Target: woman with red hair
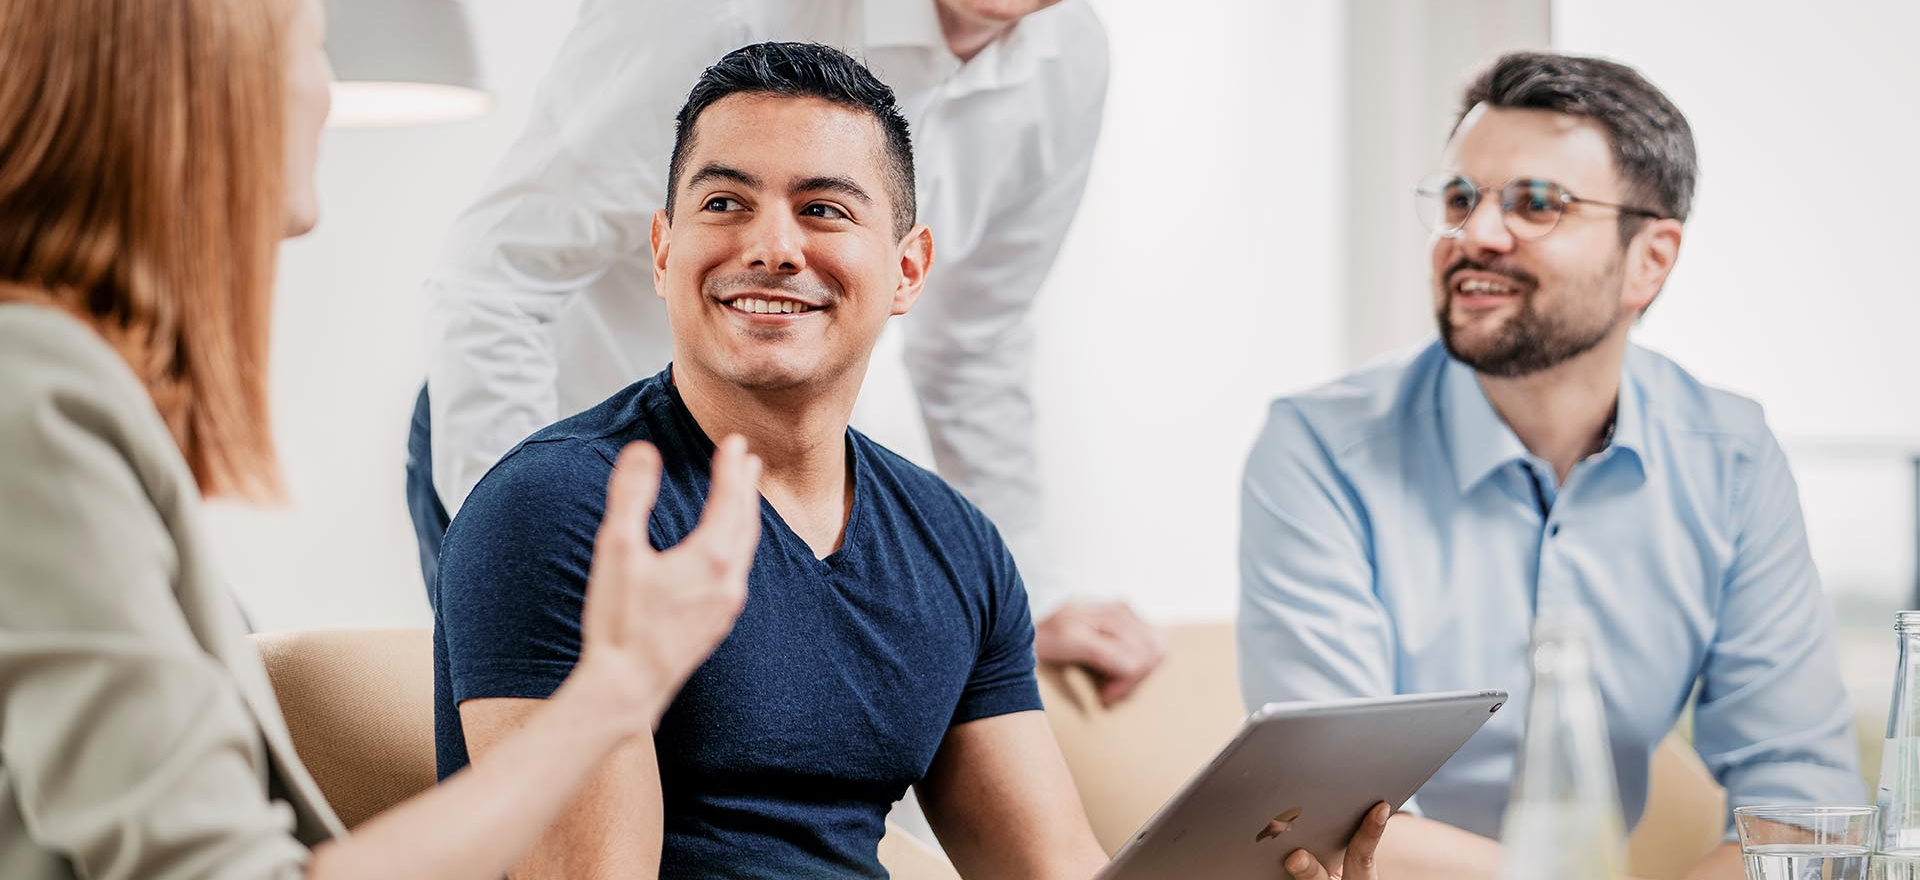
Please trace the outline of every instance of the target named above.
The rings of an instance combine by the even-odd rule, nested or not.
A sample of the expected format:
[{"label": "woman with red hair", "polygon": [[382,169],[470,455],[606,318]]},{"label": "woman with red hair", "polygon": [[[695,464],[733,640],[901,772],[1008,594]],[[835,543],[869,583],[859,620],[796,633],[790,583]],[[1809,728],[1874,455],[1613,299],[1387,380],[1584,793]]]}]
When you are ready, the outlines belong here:
[{"label": "woman with red hair", "polygon": [[499,754],[345,835],[295,755],[261,663],[207,553],[202,495],[270,499],[279,492],[264,385],[274,265],[279,239],[310,229],[315,216],[313,162],[329,94],[320,0],[0,0],[0,366],[0,875],[10,880],[228,878],[499,878],[523,855],[600,762],[633,737],[647,736],[679,685],[721,639],[740,609],[759,526],[758,463],[737,437],[721,443],[703,526],[673,551],[654,552],[644,530],[659,478],[657,454],[638,444],[621,455],[599,535],[582,627],[583,659],[565,685]]}]

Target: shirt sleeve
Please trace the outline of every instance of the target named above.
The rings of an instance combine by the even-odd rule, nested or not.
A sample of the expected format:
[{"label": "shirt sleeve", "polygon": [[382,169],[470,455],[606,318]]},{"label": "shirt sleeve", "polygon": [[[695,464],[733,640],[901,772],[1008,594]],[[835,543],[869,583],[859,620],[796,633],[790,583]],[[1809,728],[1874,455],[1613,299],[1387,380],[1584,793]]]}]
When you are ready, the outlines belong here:
[{"label": "shirt sleeve", "polygon": [[[938,473],[992,518],[1021,564],[1035,613],[1043,618],[1067,600],[1072,589],[1061,583],[1046,552],[1041,490],[1035,446],[1033,400],[1029,385],[1033,348],[1030,309],[1063,243],[1084,194],[1104,113],[1107,61],[1104,35],[1095,29],[1098,41],[1076,45],[1073,51],[1091,53],[1098,85],[1081,105],[1048,121],[1057,167],[1029,169],[1036,186],[1000,186],[1003,196],[984,227],[989,231],[964,263],[937,264],[905,328],[905,363],[922,411]],[[935,229],[936,254],[941,230]]]},{"label": "shirt sleeve", "polygon": [[[1011,554],[996,536],[991,543],[996,552],[992,560],[989,605],[981,650],[954,713],[953,724],[1042,708],[1036,675],[1037,662],[1032,648],[1035,634],[1027,594]],[[991,536],[993,527],[983,523],[984,530]]]},{"label": "shirt sleeve", "polygon": [[512,445],[560,418],[557,359],[549,326],[577,295],[625,264],[635,268],[622,278],[649,278],[651,218],[663,206],[676,115],[701,71],[748,36],[732,5],[708,0],[588,0],[537,93],[527,127],[497,166],[476,202],[456,220],[436,268],[425,283],[433,484],[449,513],[457,512],[476,483]]},{"label": "shirt sleeve", "polygon": [[504,459],[475,490],[468,505],[451,524],[442,552],[437,615],[445,639],[454,703],[483,698],[549,698],[577,664],[581,647],[580,621],[595,536],[602,515],[611,462],[588,445],[568,440],[528,443]]},{"label": "shirt sleeve", "polygon": [[1373,587],[1373,569],[1360,507],[1323,445],[1294,405],[1284,400],[1273,405],[1269,419],[1254,447],[1242,479],[1240,550],[1241,590],[1237,638],[1243,697],[1250,712],[1270,702],[1392,695],[1396,687],[1391,622]]},{"label": "shirt sleeve", "polygon": [[1716,634],[1705,661],[1694,719],[1694,744],[1709,770],[1728,791],[1728,808],[1762,803],[1851,804],[1866,797],[1859,773],[1851,703],[1839,672],[1830,607],[1812,561],[1794,481],[1778,443],[1768,432],[1743,470],[1748,474],[1732,500],[1738,526]]},{"label": "shirt sleeve", "polygon": [[[69,362],[25,354],[43,340],[0,333],[0,454],[0,495],[7,511],[0,529],[0,747],[8,792],[0,809],[0,826],[71,862],[76,875],[103,880],[229,880],[301,877],[310,854],[294,837],[294,810],[268,798],[263,741],[231,673],[201,642],[193,627],[218,626],[218,619],[189,621],[176,593],[181,551],[128,450],[135,441],[122,427],[133,406],[151,407],[129,375],[77,375]],[[44,383],[55,374],[74,380],[51,394]],[[141,435],[165,436],[150,408],[153,431]],[[126,394],[101,395],[102,388],[125,387]],[[231,624],[237,637],[242,626],[235,608]]]},{"label": "shirt sleeve", "polygon": [[[1248,459],[1242,485],[1240,553],[1241,591],[1235,638],[1243,700],[1250,713],[1269,703],[1394,695],[1397,691],[1392,623],[1375,590],[1370,537],[1362,510],[1327,449],[1295,405],[1278,400]],[[1416,797],[1399,807],[1401,812],[1423,815]]]}]

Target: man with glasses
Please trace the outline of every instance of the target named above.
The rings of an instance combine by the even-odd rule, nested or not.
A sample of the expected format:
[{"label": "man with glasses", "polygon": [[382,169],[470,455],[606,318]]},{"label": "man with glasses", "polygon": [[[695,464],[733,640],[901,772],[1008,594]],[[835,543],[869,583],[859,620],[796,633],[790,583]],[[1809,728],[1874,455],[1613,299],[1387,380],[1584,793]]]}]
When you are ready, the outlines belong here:
[{"label": "man with glasses", "polygon": [[[1427,878],[1494,876],[1499,834],[1526,713],[1529,633],[1539,611],[1574,608],[1593,622],[1596,682],[1606,708],[1619,794],[1629,827],[1642,815],[1652,753],[1695,695],[1693,743],[1735,806],[1760,802],[1855,803],[1863,800],[1848,698],[1840,679],[1827,605],[1809,554],[1794,482],[1756,403],[1702,384],[1668,359],[1630,343],[1630,328],[1658,296],[1679,254],[1697,170],[1691,130],[1677,107],[1633,70],[1597,59],[1530,53],[1505,56],[1469,87],[1440,171],[1415,194],[1430,226],[1434,300],[1440,340],[1409,357],[1367,368],[1322,388],[1278,400],[1247,464],[1242,499],[1240,669],[1246,703],[1500,687],[1514,694],[1510,704],[1420,791],[1412,818],[1398,820],[1382,851],[1384,873]],[[1741,877],[1736,844],[1714,851],[1691,877]]]}]

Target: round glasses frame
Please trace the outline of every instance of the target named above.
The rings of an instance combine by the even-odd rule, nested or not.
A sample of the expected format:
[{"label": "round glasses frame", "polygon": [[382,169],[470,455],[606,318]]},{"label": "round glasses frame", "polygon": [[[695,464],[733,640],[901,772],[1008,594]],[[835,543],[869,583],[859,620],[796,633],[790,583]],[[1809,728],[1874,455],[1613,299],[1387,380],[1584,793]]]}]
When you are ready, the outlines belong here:
[{"label": "round glasses frame", "polygon": [[[1498,205],[1504,227],[1516,238],[1526,240],[1539,239],[1555,229],[1569,206],[1579,205],[1613,209],[1624,215],[1664,220],[1666,215],[1648,209],[1578,197],[1556,182],[1540,178],[1519,177],[1510,180],[1498,190]],[[1428,230],[1442,238],[1457,238],[1463,235],[1466,224],[1480,205],[1486,190],[1462,175],[1439,171],[1423,179],[1415,190],[1417,215]]]}]

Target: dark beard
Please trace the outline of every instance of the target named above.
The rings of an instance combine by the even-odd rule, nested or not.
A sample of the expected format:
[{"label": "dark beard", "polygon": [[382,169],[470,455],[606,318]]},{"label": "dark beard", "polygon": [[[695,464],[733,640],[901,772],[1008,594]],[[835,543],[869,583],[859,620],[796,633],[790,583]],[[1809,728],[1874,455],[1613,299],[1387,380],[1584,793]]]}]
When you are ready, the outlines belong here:
[{"label": "dark beard", "polygon": [[[1611,288],[1618,293],[1622,253],[1599,271],[1561,293],[1564,300],[1569,292],[1578,292],[1553,314],[1544,314],[1535,306],[1540,287],[1539,279],[1522,268],[1499,261],[1456,260],[1442,276],[1443,288],[1449,291],[1441,300],[1437,317],[1442,342],[1451,356],[1483,375],[1498,378],[1518,378],[1546,370],[1592,350],[1613,333],[1620,319],[1604,320],[1595,315],[1580,315],[1569,307],[1583,297]],[[1451,279],[1466,268],[1506,276],[1520,287],[1523,300],[1518,313],[1506,322],[1480,352],[1464,352],[1449,316],[1452,304]],[[1596,318],[1590,325],[1582,317]]]},{"label": "dark beard", "polygon": [[1589,330],[1583,330],[1541,315],[1534,308],[1529,293],[1528,298],[1517,315],[1507,321],[1484,351],[1463,353],[1455,338],[1455,329],[1449,318],[1451,297],[1442,305],[1438,318],[1442,342],[1451,356],[1482,374],[1499,378],[1517,378],[1551,368],[1591,350],[1607,338],[1613,330],[1612,323]]}]

